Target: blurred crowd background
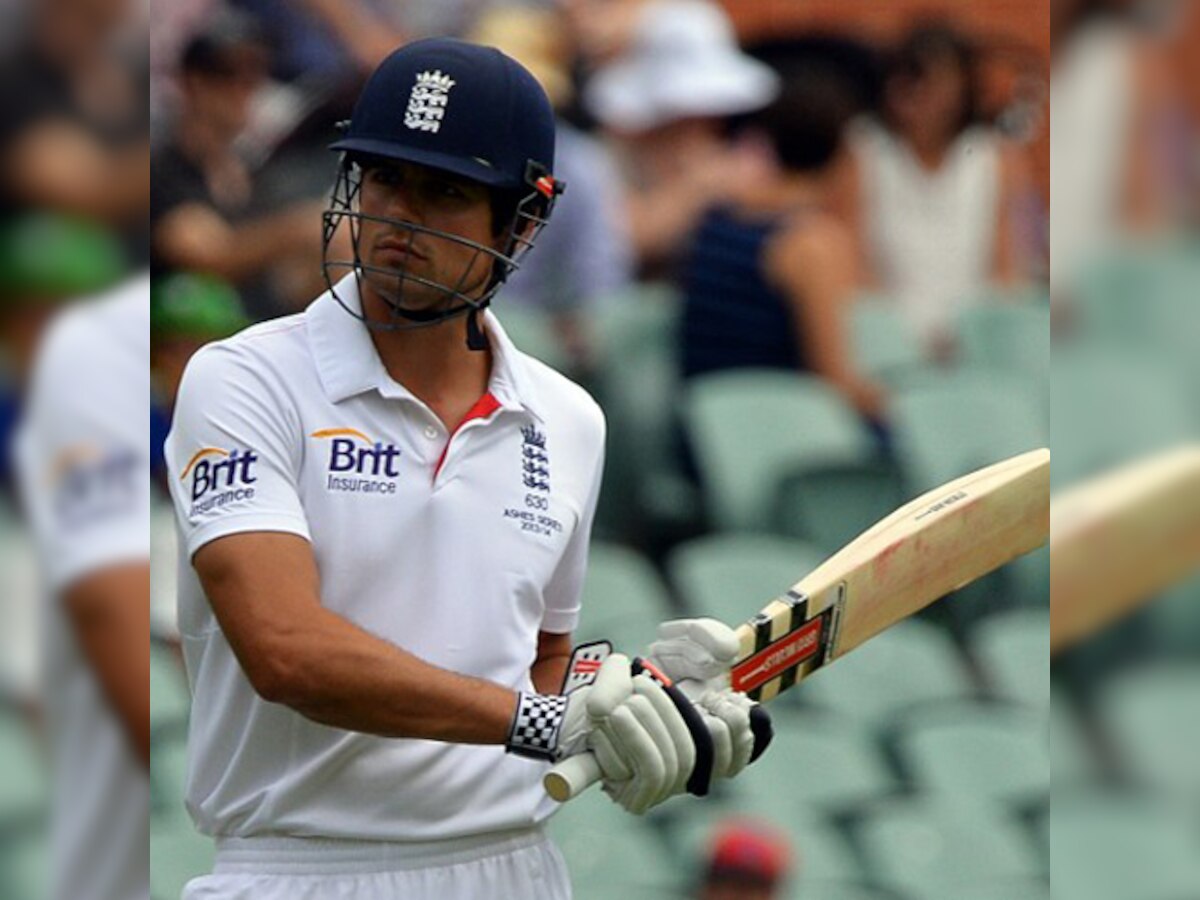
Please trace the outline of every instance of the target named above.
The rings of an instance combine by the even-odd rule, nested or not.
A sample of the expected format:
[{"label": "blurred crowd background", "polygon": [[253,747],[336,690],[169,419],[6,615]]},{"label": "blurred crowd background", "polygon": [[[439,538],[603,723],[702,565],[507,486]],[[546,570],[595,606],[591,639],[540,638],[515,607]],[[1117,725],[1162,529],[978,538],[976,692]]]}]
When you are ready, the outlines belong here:
[{"label": "blurred crowd background", "polygon": [[[905,498],[1006,455],[1050,444],[1055,488],[1200,433],[1200,15],[1188,0],[892,0],[562,0],[519,4],[472,0],[172,0],[153,9],[143,0],[34,0],[7,4],[0,84],[0,323],[7,349],[0,377],[0,433],[16,419],[30,347],[57,309],[148,269],[152,286],[150,442],[157,462],[181,371],[196,348],[259,320],[301,310],[321,291],[320,218],[335,170],[329,144],[369,71],[396,45],[429,34],[452,34],[499,46],[535,72],[560,115],[557,175],[569,185],[552,223],[493,308],[518,345],[586,385],[609,416],[608,457],[580,638],[603,636],[636,651],[668,615],[703,612],[736,623]],[[677,801],[646,821],[628,819],[599,796],[569,804],[553,822],[579,896],[918,900],[1050,897],[1051,847],[1055,899],[1184,900],[1199,887],[1200,585],[1183,585],[1116,630],[1054,662],[1048,665],[1048,555],[1043,551],[888,633],[772,708],[779,736],[770,754],[719,798]],[[3,461],[0,515],[0,897],[37,898],[44,882],[45,752],[39,721],[39,610],[33,554]],[[165,900],[212,860],[180,805],[188,699],[175,648],[173,517],[161,483],[152,505],[152,887]]]}]

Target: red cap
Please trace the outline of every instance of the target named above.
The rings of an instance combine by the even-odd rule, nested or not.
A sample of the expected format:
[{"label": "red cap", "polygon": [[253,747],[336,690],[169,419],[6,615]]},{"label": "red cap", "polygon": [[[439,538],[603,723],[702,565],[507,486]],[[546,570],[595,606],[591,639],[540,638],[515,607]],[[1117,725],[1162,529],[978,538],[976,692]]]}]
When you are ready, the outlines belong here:
[{"label": "red cap", "polygon": [[709,857],[709,871],[711,875],[738,875],[773,884],[781,879],[788,873],[791,863],[791,854],[787,841],[778,831],[760,823],[744,821],[736,821],[723,824],[714,836]]}]

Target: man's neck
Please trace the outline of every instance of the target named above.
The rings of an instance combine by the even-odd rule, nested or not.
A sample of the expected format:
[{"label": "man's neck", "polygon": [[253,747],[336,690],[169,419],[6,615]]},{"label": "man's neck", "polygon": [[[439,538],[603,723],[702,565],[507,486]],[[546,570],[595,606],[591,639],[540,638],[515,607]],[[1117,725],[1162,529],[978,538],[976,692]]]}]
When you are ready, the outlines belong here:
[{"label": "man's neck", "polygon": [[[465,314],[432,326],[390,331],[370,329],[372,340],[388,375],[428,405],[452,431],[469,409],[487,391],[492,365],[492,351],[474,351],[467,346]],[[375,305],[364,296],[364,308],[375,321],[385,318],[371,308]]]}]

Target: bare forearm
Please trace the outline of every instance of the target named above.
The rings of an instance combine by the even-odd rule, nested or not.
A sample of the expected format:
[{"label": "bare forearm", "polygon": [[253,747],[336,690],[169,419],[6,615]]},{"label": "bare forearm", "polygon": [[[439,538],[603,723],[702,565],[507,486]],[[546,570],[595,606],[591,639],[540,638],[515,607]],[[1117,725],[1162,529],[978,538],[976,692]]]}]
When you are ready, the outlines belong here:
[{"label": "bare forearm", "polygon": [[137,757],[148,767],[150,758],[149,687],[150,652],[149,617],[149,565],[120,566],[89,576],[67,589],[64,600],[78,645],[89,665],[104,697],[126,734]]},{"label": "bare forearm", "polygon": [[325,610],[285,638],[288,649],[279,655],[290,661],[272,679],[268,698],[279,701],[316,722],[338,728],[397,738],[419,738],[459,743],[500,744],[505,741],[516,703],[516,692],[496,684],[438,668]]}]

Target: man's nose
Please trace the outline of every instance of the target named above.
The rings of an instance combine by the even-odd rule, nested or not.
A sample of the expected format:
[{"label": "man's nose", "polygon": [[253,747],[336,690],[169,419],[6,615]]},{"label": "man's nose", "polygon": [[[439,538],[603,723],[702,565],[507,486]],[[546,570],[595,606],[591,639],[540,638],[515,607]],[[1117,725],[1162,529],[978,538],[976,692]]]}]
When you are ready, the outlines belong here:
[{"label": "man's nose", "polygon": [[420,201],[418,186],[409,181],[394,186],[388,195],[385,210],[385,214],[390,218],[419,223],[422,218],[422,205]]}]

